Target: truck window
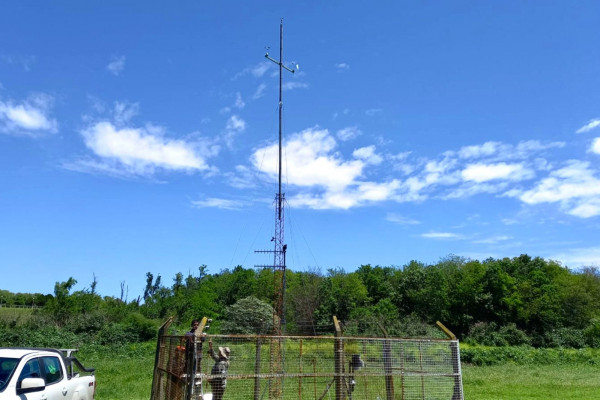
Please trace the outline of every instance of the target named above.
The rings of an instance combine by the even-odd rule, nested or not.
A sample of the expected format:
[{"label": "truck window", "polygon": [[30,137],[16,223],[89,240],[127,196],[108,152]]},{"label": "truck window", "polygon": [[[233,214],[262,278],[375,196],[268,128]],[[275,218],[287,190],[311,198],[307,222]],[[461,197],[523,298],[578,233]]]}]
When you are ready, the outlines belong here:
[{"label": "truck window", "polygon": [[26,378],[38,378],[42,377],[40,372],[39,361],[38,357],[27,361],[22,370],[18,380],[20,381]]},{"label": "truck window", "polygon": [[41,358],[43,367],[44,368],[46,385],[52,384],[62,380],[63,376],[63,371],[61,367],[61,363],[57,357],[46,356]]},{"label": "truck window", "polygon": [[15,358],[10,358],[2,357],[0,360],[0,393],[4,390],[10,379],[17,365],[19,360]]}]

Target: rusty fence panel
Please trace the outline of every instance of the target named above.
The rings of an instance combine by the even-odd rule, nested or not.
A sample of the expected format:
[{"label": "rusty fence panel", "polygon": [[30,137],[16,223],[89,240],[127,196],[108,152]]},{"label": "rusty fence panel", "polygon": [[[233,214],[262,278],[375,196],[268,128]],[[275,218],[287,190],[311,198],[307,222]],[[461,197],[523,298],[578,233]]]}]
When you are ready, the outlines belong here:
[{"label": "rusty fence panel", "polygon": [[[257,336],[206,335],[187,344],[196,348],[195,373],[186,373],[186,342],[184,336],[163,336],[154,381],[155,385],[152,400],[289,399],[303,400],[346,399],[400,400],[448,399],[463,400],[459,345],[457,340],[342,337]],[[215,360],[210,356],[208,341],[218,357],[219,348],[228,356],[226,374],[216,374]],[[193,357],[194,352],[187,352]]]}]

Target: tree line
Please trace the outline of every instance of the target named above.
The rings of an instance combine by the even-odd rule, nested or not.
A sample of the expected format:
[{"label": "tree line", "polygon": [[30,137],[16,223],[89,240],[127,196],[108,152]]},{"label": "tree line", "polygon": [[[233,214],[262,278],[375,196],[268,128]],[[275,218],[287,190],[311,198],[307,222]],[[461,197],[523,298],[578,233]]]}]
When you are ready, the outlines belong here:
[{"label": "tree line", "polygon": [[[285,303],[286,333],[308,335],[333,333],[332,315],[344,323],[345,334],[361,335],[430,336],[440,335],[433,325],[440,320],[462,340],[489,345],[530,345],[538,347],[600,347],[600,273],[594,267],[575,271],[550,260],[522,255],[514,258],[490,259],[479,261],[450,255],[431,266],[414,260],[402,267],[361,265],[356,271],[348,272],[338,268],[306,271],[286,271]],[[36,305],[41,306],[34,314],[46,324],[78,334],[92,335],[100,343],[149,340],[155,335],[157,323],[173,315],[183,330],[193,318],[207,316],[215,320],[210,332],[265,333],[270,329],[273,299],[281,278],[269,270],[250,269],[239,266],[212,274],[204,264],[197,272],[184,275],[178,272],[170,282],[164,282],[161,275],[147,272],[144,294],[133,301],[111,297],[101,297],[96,291],[95,279],[88,289],[71,292],[76,280],[55,283],[54,295],[45,296],[14,294],[0,290],[0,305],[35,298]]]}]

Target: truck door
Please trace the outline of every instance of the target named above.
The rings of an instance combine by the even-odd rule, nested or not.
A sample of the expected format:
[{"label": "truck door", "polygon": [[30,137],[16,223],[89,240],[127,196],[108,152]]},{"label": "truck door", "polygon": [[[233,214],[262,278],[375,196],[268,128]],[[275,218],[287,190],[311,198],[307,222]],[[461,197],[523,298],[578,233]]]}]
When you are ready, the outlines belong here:
[{"label": "truck door", "polygon": [[[17,384],[17,388],[20,388],[21,381],[26,378],[41,378],[42,376],[38,358],[34,358],[27,361],[23,366],[18,378]],[[19,395],[19,399],[32,400],[44,400],[48,398],[45,395],[45,391],[38,391]]]},{"label": "truck door", "polygon": [[45,400],[67,400],[72,398],[72,393],[73,389],[69,388],[68,381],[65,376],[62,364],[58,357],[52,356],[43,356],[45,357],[40,357],[41,371],[45,380],[46,386],[45,394],[46,394]]}]

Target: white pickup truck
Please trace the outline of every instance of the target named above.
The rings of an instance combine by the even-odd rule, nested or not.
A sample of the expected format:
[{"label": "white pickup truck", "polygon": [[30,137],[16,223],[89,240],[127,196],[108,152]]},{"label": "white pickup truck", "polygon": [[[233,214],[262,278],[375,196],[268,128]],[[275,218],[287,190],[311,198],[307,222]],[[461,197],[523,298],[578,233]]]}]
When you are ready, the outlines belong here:
[{"label": "white pickup truck", "polygon": [[[0,348],[0,400],[93,400],[95,396],[96,383],[93,369],[85,368],[72,354],[74,350],[65,350],[26,348]],[[81,376],[77,370],[87,374]]]}]

